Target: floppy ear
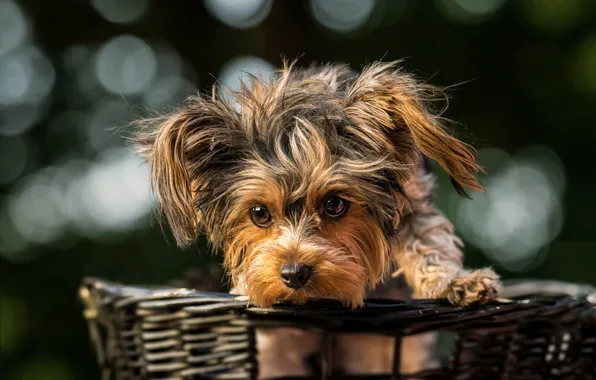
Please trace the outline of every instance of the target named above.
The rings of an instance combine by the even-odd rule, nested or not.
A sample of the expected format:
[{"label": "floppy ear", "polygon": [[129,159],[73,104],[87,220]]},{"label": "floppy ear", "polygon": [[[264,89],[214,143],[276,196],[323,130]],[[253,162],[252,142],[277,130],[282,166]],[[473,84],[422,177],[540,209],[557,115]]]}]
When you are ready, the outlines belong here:
[{"label": "floppy ear", "polygon": [[237,160],[238,151],[234,148],[238,145],[238,123],[236,113],[225,103],[212,99],[193,97],[177,110],[167,115],[137,121],[133,123],[139,129],[133,140],[134,147],[148,161],[153,190],[159,205],[165,214],[178,245],[184,247],[194,243],[201,227],[210,228],[214,223],[214,211],[222,200],[216,195],[221,190],[218,186],[224,178],[224,174]]},{"label": "floppy ear", "polygon": [[481,191],[483,187],[474,174],[482,170],[477,163],[474,149],[452,136],[441,126],[441,116],[431,113],[428,103],[436,99],[438,91],[433,87],[417,81],[397,67],[397,62],[391,63],[376,63],[366,68],[347,92],[347,112],[350,117],[359,127],[383,132],[391,144],[403,157],[418,159],[421,153],[437,162],[450,177],[457,191],[465,195],[464,187],[474,190]]}]

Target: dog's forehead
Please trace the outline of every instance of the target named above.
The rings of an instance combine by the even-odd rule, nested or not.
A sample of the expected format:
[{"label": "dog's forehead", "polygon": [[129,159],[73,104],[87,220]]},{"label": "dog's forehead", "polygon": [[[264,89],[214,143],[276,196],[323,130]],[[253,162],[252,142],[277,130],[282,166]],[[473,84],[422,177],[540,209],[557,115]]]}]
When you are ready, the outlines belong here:
[{"label": "dog's forehead", "polygon": [[253,160],[246,163],[242,175],[242,182],[238,187],[238,195],[245,199],[251,197],[257,202],[262,202],[273,208],[275,212],[282,213],[286,215],[297,215],[306,212],[317,212],[320,203],[325,196],[342,190],[347,191],[350,180],[348,175],[337,171],[334,164],[330,162],[326,165],[303,167],[296,165],[274,166],[262,160]]},{"label": "dog's forehead", "polygon": [[240,107],[240,113],[243,124],[249,131],[256,129],[262,134],[268,134],[279,135],[283,129],[290,127],[298,119],[307,120],[316,126],[324,127],[324,121],[345,117],[344,107],[346,103],[346,91],[351,75],[344,66],[323,66],[316,68],[301,70],[296,69],[284,73],[281,77],[271,81],[257,80],[247,84],[245,91],[235,93],[235,99]]},{"label": "dog's forehead", "polygon": [[277,202],[282,202],[284,207],[289,207],[289,209],[295,209],[301,207],[308,202],[315,198],[321,193],[325,191],[326,183],[320,170],[301,170],[295,167],[280,167],[274,168],[270,165],[257,165],[253,164],[246,168],[243,173],[244,181],[247,185],[239,186],[239,190],[246,191],[259,198],[268,198]]}]

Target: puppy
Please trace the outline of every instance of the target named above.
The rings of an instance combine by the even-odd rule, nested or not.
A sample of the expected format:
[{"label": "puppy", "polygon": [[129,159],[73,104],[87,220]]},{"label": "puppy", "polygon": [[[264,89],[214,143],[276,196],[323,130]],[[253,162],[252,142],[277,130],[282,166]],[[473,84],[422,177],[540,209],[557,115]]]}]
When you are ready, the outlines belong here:
[{"label": "puppy", "polygon": [[[400,298],[445,298],[455,306],[486,302],[497,295],[500,285],[498,277],[491,269],[469,270],[462,268],[461,240],[455,236],[452,224],[434,206],[434,178],[428,167],[432,159],[448,174],[456,190],[465,195],[464,188],[483,190],[475,175],[480,169],[473,149],[448,133],[442,126],[442,117],[430,108],[443,93],[405,73],[397,63],[376,62],[356,75],[342,65],[328,65],[300,71],[287,62],[274,80],[253,77],[229,98],[217,97],[215,88],[210,96],[195,96],[171,114],[138,121],[139,131],[134,140],[139,152],[148,160],[155,197],[166,216],[179,247],[191,245],[203,231],[215,249],[224,253],[224,264],[236,293],[248,296],[252,304],[266,307],[282,301],[300,304],[315,298],[334,298],[352,309],[362,305],[367,296],[375,293]],[[321,347],[321,336],[296,330],[262,330],[258,337],[261,378],[310,373],[304,358]],[[340,336],[335,338],[335,370],[345,372],[388,372],[391,368],[393,342],[390,338],[366,336],[354,337]],[[405,340],[402,370],[416,371],[428,360],[430,338]],[[390,285],[391,274],[403,276],[410,289]]]}]

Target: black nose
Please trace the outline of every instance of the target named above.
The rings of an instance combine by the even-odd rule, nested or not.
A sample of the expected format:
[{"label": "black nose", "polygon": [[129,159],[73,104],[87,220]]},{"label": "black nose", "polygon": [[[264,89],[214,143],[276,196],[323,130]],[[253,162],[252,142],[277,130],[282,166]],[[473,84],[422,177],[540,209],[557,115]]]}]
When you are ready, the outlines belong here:
[{"label": "black nose", "polygon": [[280,273],[282,280],[286,286],[290,287],[295,289],[303,287],[308,281],[312,274],[312,268],[304,264],[299,263],[295,264],[288,264],[282,265],[280,269]]}]

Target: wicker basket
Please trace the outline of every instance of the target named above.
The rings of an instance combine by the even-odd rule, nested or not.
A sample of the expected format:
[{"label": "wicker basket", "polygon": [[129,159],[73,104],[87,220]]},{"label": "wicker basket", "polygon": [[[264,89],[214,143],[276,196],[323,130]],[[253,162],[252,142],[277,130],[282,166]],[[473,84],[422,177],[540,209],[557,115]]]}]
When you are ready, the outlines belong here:
[{"label": "wicker basket", "polygon": [[[245,298],[221,293],[210,293],[186,289],[169,289],[146,287],[130,287],[90,278],[85,280],[81,290],[81,297],[86,304],[85,316],[89,323],[90,332],[105,379],[256,379],[258,372],[254,334],[256,327],[292,327],[319,331],[328,336],[335,333],[375,333],[396,337],[394,372],[386,375],[356,376],[336,376],[328,370],[327,352],[321,352],[320,379],[583,379],[596,379],[596,292],[592,287],[546,282],[524,282],[507,286],[504,295],[508,299],[480,307],[454,307],[441,300],[415,300],[411,301],[369,300],[361,310],[349,311],[332,301],[322,301],[299,307],[283,306],[265,309],[248,306]],[[398,370],[401,337],[428,331],[449,331],[458,336],[453,350],[441,368],[412,374],[400,374]]]}]

